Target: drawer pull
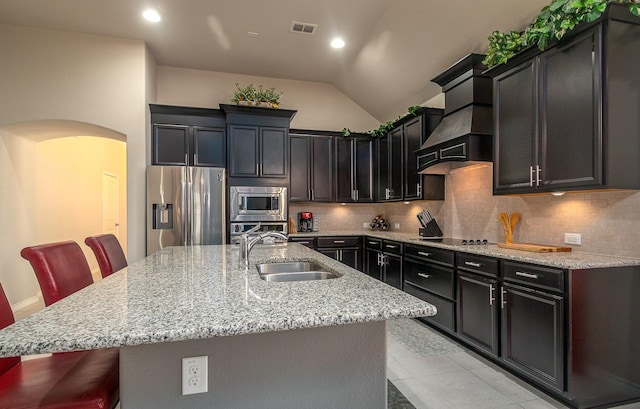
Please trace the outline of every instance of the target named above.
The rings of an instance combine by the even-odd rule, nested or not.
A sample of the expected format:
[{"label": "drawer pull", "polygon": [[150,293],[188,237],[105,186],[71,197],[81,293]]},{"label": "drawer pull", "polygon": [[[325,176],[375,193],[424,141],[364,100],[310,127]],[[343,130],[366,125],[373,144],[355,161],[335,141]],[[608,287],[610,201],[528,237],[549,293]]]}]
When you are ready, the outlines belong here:
[{"label": "drawer pull", "polygon": [[492,306],[495,301],[495,288],[492,283],[491,285],[490,283],[489,292],[489,305]]},{"label": "drawer pull", "polygon": [[518,276],[519,276],[532,279],[538,279],[538,275],[530,273],[529,273],[517,271],[514,273]]},{"label": "drawer pull", "polygon": [[346,242],[343,240],[334,240],[333,243],[336,244],[343,244]]},{"label": "drawer pull", "polygon": [[399,246],[393,245],[386,245],[387,248],[394,249],[398,247]]},{"label": "drawer pull", "polygon": [[303,244],[310,244],[310,242],[308,241],[299,241],[296,243]]},{"label": "drawer pull", "polygon": [[379,243],[370,241],[369,240],[368,244],[372,245],[376,245]]},{"label": "drawer pull", "polygon": [[430,257],[431,255],[431,253],[422,252],[418,252],[418,254],[426,257]]},{"label": "drawer pull", "polygon": [[427,279],[431,278],[432,276],[433,275],[429,275],[424,273],[418,273],[417,275],[420,277]]},{"label": "drawer pull", "polygon": [[470,266],[478,268],[479,268],[483,265],[481,263],[477,263],[469,261],[465,261],[464,264]]}]

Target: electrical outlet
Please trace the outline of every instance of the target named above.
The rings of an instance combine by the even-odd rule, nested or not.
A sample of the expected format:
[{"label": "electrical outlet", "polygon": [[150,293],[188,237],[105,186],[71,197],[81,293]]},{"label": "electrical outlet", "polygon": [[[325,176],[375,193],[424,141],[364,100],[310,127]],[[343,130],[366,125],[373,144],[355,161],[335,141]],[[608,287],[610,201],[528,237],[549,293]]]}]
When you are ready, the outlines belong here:
[{"label": "electrical outlet", "polygon": [[365,228],[365,229],[370,227],[370,223],[365,223],[367,222],[363,223],[363,228]]},{"label": "electrical outlet", "polygon": [[208,391],[208,383],[207,368],[208,356],[199,356],[197,357],[187,357],[182,359],[182,395],[205,393]]},{"label": "electrical outlet", "polygon": [[581,234],[575,233],[565,233],[565,238],[564,240],[565,244],[580,245],[581,245]]},{"label": "electrical outlet", "polygon": [[400,223],[395,223],[394,226],[395,229],[398,230],[400,229]]}]

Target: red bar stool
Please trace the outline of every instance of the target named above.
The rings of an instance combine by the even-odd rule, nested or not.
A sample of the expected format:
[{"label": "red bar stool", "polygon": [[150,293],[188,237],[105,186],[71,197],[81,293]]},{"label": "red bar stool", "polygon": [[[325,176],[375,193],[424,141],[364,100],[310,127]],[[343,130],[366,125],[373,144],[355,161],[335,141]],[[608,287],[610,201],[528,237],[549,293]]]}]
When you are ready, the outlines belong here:
[{"label": "red bar stool", "polygon": [[[22,361],[20,357],[0,358],[0,409],[59,409],[63,408],[84,409],[111,409],[115,407],[119,398],[119,349],[103,349],[59,354]],[[3,289],[0,284],[0,329],[15,323],[12,311]]]},{"label": "red bar stool", "polygon": [[30,262],[39,283],[42,292],[45,305],[48,306],[73,293],[93,283],[90,269],[85,257],[79,245],[73,241],[67,241],[23,248],[20,255]]},{"label": "red bar stool", "polygon": [[122,248],[115,235],[111,234],[103,234],[105,235],[100,235],[88,237],[85,240],[85,244],[91,248],[95,255],[103,278],[104,278],[128,266],[128,264]]}]

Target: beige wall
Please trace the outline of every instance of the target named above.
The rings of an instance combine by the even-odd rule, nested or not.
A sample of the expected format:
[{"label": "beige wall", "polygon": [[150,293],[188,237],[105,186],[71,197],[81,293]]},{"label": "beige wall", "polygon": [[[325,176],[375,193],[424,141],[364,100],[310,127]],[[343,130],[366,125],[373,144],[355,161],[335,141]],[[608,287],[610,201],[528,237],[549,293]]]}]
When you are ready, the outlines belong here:
[{"label": "beige wall", "polygon": [[298,110],[291,124],[292,128],[324,130],[341,130],[346,127],[356,131],[365,131],[379,127],[379,122],[334,86],[326,83],[322,83],[271,78],[161,66],[158,69],[158,99],[159,104],[218,108],[220,103],[229,104],[237,82],[243,87],[251,83],[256,86],[273,87],[283,92],[280,108]]},{"label": "beige wall", "polygon": [[[127,136],[128,257],[130,262],[140,259],[145,253],[145,175],[147,152],[150,142],[146,103],[155,97],[154,90],[149,90],[147,73],[154,70],[155,62],[149,57],[144,42],[137,41],[0,24],[0,97],[4,102],[0,114],[0,129],[13,124],[37,120],[59,119],[79,121],[110,129]],[[25,230],[14,231],[3,228],[0,234],[0,248],[15,241],[14,236],[25,234]],[[25,299],[20,285],[4,285],[13,303]],[[13,276],[21,271],[7,271],[2,265],[0,277]],[[33,244],[33,238],[27,244]]]},{"label": "beige wall", "polygon": [[514,241],[555,245],[564,245],[564,233],[581,233],[582,245],[573,247],[577,251],[633,257],[640,255],[640,192],[634,191],[576,193],[558,197],[548,194],[532,196],[492,196],[492,165],[477,168],[461,168],[446,176],[446,200],[433,202],[425,201],[412,202],[408,205],[400,203],[377,204],[373,205],[351,204],[343,207],[337,204],[292,204],[289,211],[292,216],[303,210],[311,211],[320,216],[322,230],[333,230],[362,229],[361,225],[381,213],[393,224],[400,223],[400,232],[417,232],[419,224],[415,215],[422,209],[429,210],[436,218],[446,236],[463,238],[486,239],[495,242],[505,241],[498,217],[499,212],[521,212],[521,220],[515,230]]},{"label": "beige wall", "polygon": [[112,139],[93,137],[65,137],[37,143],[37,158],[35,162],[37,176],[36,221],[36,243],[43,243],[68,240],[73,240],[79,243],[96,278],[100,277],[98,266],[92,251],[83,243],[86,237],[102,233],[103,185],[103,173],[117,177],[119,185],[118,200],[118,219],[122,233],[118,235],[119,240],[126,252],[127,209],[126,204],[126,143]]}]

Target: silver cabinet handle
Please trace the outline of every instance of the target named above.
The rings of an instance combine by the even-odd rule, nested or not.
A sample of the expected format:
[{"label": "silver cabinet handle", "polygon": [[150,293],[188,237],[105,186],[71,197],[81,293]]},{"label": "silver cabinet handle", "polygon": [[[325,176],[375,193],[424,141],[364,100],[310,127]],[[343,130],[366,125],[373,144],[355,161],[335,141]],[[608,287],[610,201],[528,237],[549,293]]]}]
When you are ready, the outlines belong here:
[{"label": "silver cabinet handle", "polygon": [[532,279],[538,279],[538,275],[530,273],[529,273],[517,271],[514,273],[518,276],[519,276]]},{"label": "silver cabinet handle", "polygon": [[506,299],[507,291],[504,289],[502,289],[501,294],[501,307],[503,310],[506,304]]},{"label": "silver cabinet handle", "polygon": [[356,201],[359,201],[359,190],[357,189],[356,188],[355,193]]},{"label": "silver cabinet handle", "polygon": [[494,284],[490,284],[489,299],[489,305],[492,306],[495,300],[495,292],[494,294],[495,289],[493,285]]},{"label": "silver cabinet handle", "polygon": [[315,200],[314,194],[314,190],[312,188],[310,191],[310,196],[311,200]]},{"label": "silver cabinet handle", "polygon": [[431,253],[422,252],[418,252],[418,254],[426,257],[430,257],[431,255]]},{"label": "silver cabinet handle", "polygon": [[336,244],[343,244],[346,242],[343,240],[334,240],[333,243]]},{"label": "silver cabinet handle", "polygon": [[390,199],[390,190],[391,189],[387,188],[385,190],[385,199],[388,200]]},{"label": "silver cabinet handle", "polygon": [[417,183],[417,195],[418,197],[422,196],[422,187],[420,183]]},{"label": "silver cabinet handle", "polygon": [[303,244],[310,244],[310,242],[308,241],[299,241],[296,243]]},{"label": "silver cabinet handle", "polygon": [[530,166],[530,187],[533,187],[533,177],[534,171],[533,166]]},{"label": "silver cabinet handle", "polygon": [[481,263],[477,263],[469,261],[465,261],[464,264],[470,266],[478,268],[482,266],[482,264]]},{"label": "silver cabinet handle", "polygon": [[539,165],[536,165],[536,186],[540,186],[541,182],[540,174],[542,170]]},{"label": "silver cabinet handle", "polygon": [[387,248],[394,249],[398,247],[397,245],[386,245]]},{"label": "silver cabinet handle", "polygon": [[370,241],[369,240],[368,244],[372,245],[376,245],[379,243]]},{"label": "silver cabinet handle", "polygon": [[380,266],[382,265],[382,253],[377,253],[377,265]]},{"label": "silver cabinet handle", "polygon": [[417,275],[420,277],[427,279],[431,278],[432,276],[433,275],[429,275],[424,273],[418,273]]}]

